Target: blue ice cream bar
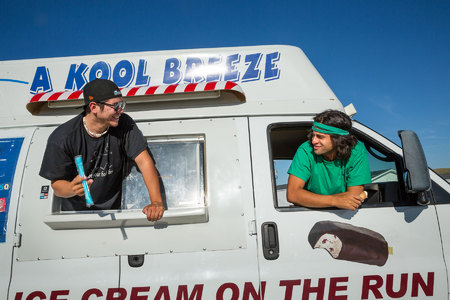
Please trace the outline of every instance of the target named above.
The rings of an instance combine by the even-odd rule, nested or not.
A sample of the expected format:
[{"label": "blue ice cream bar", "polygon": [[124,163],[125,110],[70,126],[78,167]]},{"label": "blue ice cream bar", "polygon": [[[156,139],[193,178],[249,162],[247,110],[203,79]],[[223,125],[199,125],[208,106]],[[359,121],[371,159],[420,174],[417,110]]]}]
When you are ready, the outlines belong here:
[{"label": "blue ice cream bar", "polygon": [[[84,190],[86,202],[86,206],[89,207],[91,207],[94,203],[91,196],[88,186],[87,181],[83,179],[82,183]],[[76,157],[75,155],[75,161],[78,172],[80,176],[81,177],[85,177],[85,175],[82,161],[82,157],[81,155],[77,155]]]}]

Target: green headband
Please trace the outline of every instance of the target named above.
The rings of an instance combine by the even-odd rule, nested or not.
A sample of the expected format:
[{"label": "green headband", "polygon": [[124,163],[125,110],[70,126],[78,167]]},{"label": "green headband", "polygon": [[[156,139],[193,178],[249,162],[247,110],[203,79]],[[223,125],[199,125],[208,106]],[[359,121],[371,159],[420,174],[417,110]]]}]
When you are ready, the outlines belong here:
[{"label": "green headband", "polygon": [[348,135],[349,133],[348,131],[338,128],[320,123],[316,122],[314,122],[313,125],[312,130],[315,131],[328,134],[344,135]]}]

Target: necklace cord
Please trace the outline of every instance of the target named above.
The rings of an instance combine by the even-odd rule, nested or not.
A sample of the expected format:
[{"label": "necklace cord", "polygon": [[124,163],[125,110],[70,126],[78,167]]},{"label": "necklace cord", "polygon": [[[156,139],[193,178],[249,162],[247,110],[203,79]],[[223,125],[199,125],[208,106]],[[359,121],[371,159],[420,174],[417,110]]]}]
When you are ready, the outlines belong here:
[{"label": "necklace cord", "polygon": [[87,126],[85,121],[85,117],[83,117],[83,123],[84,127],[88,133],[90,135],[94,137],[98,137],[97,138],[102,136],[106,134],[109,129],[109,125],[108,127],[104,132],[100,133],[94,133],[89,130]]}]

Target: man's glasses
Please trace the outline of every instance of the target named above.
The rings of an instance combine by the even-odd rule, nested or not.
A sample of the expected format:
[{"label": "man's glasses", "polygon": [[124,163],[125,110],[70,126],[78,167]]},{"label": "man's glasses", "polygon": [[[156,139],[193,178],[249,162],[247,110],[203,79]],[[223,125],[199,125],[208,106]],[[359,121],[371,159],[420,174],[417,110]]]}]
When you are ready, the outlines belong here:
[{"label": "man's glasses", "polygon": [[122,109],[123,110],[125,109],[126,103],[127,102],[121,101],[119,102],[115,102],[117,103],[111,104],[102,102],[98,103],[100,104],[106,105],[114,109],[116,112]]}]

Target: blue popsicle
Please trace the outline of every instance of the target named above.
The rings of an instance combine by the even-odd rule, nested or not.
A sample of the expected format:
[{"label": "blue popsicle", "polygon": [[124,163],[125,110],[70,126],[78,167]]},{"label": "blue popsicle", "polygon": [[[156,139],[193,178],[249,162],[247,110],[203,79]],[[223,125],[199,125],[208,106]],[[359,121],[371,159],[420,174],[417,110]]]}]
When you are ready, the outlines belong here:
[{"label": "blue popsicle", "polygon": [[[94,203],[91,196],[86,180],[83,180],[82,183],[84,190],[86,202],[86,206],[89,207],[91,207]],[[75,155],[75,161],[78,172],[80,176],[81,177],[85,177],[85,175],[82,161],[82,157],[81,155],[77,155],[76,157]]]}]

